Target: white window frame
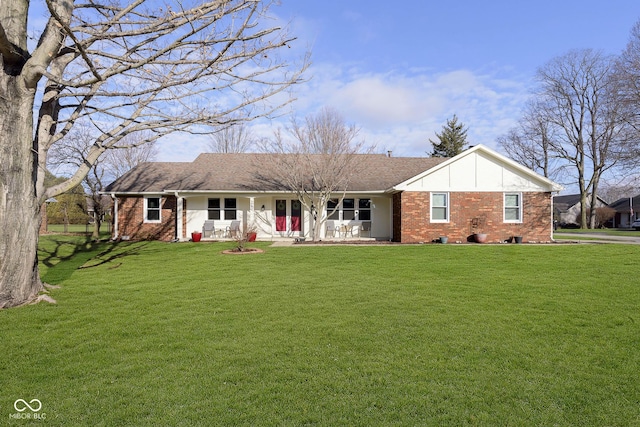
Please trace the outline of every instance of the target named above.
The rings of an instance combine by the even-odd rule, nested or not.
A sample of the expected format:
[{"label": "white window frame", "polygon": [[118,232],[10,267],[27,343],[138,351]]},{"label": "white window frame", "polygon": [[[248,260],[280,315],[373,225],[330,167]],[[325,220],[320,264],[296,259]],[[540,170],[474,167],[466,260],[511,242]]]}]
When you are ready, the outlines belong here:
[{"label": "white window frame", "polygon": [[[505,223],[522,223],[523,201],[522,193],[518,192],[505,192],[503,196],[503,219]],[[518,206],[507,206],[506,200],[508,196],[518,196]],[[507,219],[507,209],[514,209],[517,208],[518,212],[517,219]]]},{"label": "white window frame", "polygon": [[[448,223],[450,220],[450,199],[449,192],[430,192],[430,222],[435,223]],[[434,208],[442,208],[445,207],[445,219],[434,219]],[[445,195],[445,206],[434,206],[434,195]]]},{"label": "white window frame", "polygon": [[[144,223],[162,223],[162,196],[145,196],[144,199],[143,216],[144,214]],[[152,208],[155,210],[157,209],[159,213],[157,220],[150,220],[148,217],[149,208],[148,205],[148,199],[158,199],[159,203],[158,208]]]}]

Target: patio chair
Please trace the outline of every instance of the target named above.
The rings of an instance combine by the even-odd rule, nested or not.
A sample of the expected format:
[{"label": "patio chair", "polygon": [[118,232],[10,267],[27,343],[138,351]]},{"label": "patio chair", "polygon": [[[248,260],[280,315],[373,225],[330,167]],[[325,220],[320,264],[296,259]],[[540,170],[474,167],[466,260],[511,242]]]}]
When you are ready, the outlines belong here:
[{"label": "patio chair", "polygon": [[228,226],[226,230],[227,232],[227,236],[230,238],[236,238],[240,236],[241,232],[240,227],[241,223],[242,222],[235,220],[231,222],[230,226]]},{"label": "patio chair", "polygon": [[206,238],[215,237],[215,232],[214,221],[212,220],[205,220],[202,233],[203,238]]},{"label": "patio chair", "polygon": [[346,239],[349,235],[354,238],[354,227],[356,226],[349,224],[344,224],[340,226],[339,233],[342,237]]},{"label": "patio chair", "polygon": [[369,235],[366,237],[371,237],[371,221],[363,221],[358,231],[359,237],[363,237],[362,236],[363,233],[367,233]]},{"label": "patio chair", "polygon": [[338,230],[336,226],[334,221],[326,221],[326,228],[325,237],[335,237]]}]

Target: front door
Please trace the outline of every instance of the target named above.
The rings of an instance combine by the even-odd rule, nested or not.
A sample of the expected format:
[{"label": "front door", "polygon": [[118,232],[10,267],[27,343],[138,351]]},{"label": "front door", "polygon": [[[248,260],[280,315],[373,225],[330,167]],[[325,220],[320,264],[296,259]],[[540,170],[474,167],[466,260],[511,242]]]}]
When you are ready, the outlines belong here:
[{"label": "front door", "polygon": [[276,201],[276,231],[282,234],[299,234],[302,230],[302,208],[301,203],[297,200],[288,200],[280,199]]}]

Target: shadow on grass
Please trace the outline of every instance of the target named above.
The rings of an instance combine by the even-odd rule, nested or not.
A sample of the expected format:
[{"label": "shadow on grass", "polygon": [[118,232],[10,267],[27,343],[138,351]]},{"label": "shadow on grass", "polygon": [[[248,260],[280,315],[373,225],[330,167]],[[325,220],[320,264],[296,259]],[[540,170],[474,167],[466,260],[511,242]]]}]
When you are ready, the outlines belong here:
[{"label": "shadow on grass", "polygon": [[[43,282],[51,284],[58,284],[69,278],[76,270],[96,267],[125,257],[137,255],[142,247],[146,246],[149,242],[94,242],[90,236],[83,237],[57,236],[45,239],[39,246],[39,257]],[[116,264],[113,268],[117,267],[121,264]]]}]

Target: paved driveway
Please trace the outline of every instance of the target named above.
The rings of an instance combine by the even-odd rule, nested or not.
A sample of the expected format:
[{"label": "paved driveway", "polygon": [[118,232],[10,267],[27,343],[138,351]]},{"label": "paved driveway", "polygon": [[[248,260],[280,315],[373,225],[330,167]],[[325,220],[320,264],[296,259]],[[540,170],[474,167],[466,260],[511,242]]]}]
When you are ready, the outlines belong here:
[{"label": "paved driveway", "polygon": [[574,238],[582,243],[615,243],[636,244],[640,244],[640,231],[637,236],[629,236],[609,235],[601,233],[581,233],[559,232],[555,232],[554,236],[560,237],[564,238],[561,240]]}]

